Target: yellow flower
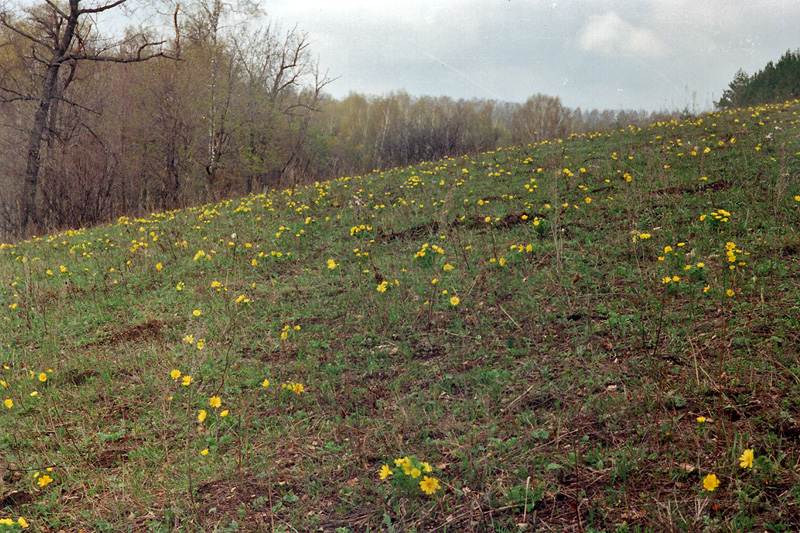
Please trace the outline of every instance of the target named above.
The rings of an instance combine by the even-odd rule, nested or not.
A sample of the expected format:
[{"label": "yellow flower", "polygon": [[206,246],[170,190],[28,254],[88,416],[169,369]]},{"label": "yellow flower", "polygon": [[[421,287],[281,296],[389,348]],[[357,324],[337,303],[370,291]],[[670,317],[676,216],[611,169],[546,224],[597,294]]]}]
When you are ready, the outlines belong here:
[{"label": "yellow flower", "polygon": [[394,474],[393,473],[391,469],[390,469],[388,465],[384,464],[381,468],[379,475],[380,479],[385,479],[389,476]]},{"label": "yellow flower", "polygon": [[200,410],[198,413],[198,421],[201,423],[206,419],[207,415],[207,414],[206,410]]},{"label": "yellow flower", "polygon": [[719,480],[715,474],[708,474],[703,480],[703,485],[706,490],[712,493],[720,484]]},{"label": "yellow flower", "polygon": [[229,410],[224,410],[220,413],[220,417],[224,417],[228,416],[229,412]]},{"label": "yellow flower", "polygon": [[204,348],[205,340],[206,339],[199,339],[197,342],[196,346],[198,350],[202,350]]},{"label": "yellow flower", "polygon": [[207,448],[203,450],[199,453],[203,456],[207,456],[209,453],[209,449]]},{"label": "yellow flower", "polygon": [[420,483],[420,487],[425,493],[429,495],[434,495],[435,491],[441,488],[438,480],[435,478],[424,476],[423,480]]},{"label": "yellow flower", "polygon": [[338,265],[333,258],[327,260],[327,267],[332,270],[336,268]]},{"label": "yellow flower", "polygon": [[30,526],[29,525],[26,520],[22,517],[19,517],[17,523],[20,527],[24,528],[28,528]]},{"label": "yellow flower", "polygon": [[705,423],[707,419],[703,416],[700,416],[696,419],[698,423]]},{"label": "yellow flower", "polygon": [[268,379],[265,379],[262,383],[262,387],[268,387],[270,383]]},{"label": "yellow flower", "polygon": [[45,382],[47,381],[47,377],[46,373],[40,373],[38,377],[39,381],[41,382]]},{"label": "yellow flower", "polygon": [[221,406],[221,400],[220,398],[216,396],[212,396],[209,401],[209,404],[211,407],[218,408]]},{"label": "yellow flower", "polygon": [[729,297],[733,297],[735,293],[732,289],[728,289],[726,292],[726,293]]},{"label": "yellow flower", "polygon": [[197,310],[193,310],[192,314],[196,317],[199,317],[202,313],[202,311],[195,309]]},{"label": "yellow flower", "polygon": [[0,525],[5,525],[12,526],[14,523],[12,519],[8,518],[3,518],[5,519],[0,519]]},{"label": "yellow flower", "polygon": [[585,198],[585,204],[590,204],[592,201],[593,200],[589,197]]},{"label": "yellow flower", "polygon": [[37,485],[40,487],[44,487],[53,481],[53,478],[46,474],[42,476],[37,480]]},{"label": "yellow flower", "polygon": [[180,378],[181,376],[181,371],[177,369],[175,369],[170,372],[171,379],[176,380]]},{"label": "yellow flower", "polygon": [[161,262],[160,264],[160,262],[156,264],[156,270],[161,271],[163,267]]},{"label": "yellow flower", "polygon": [[11,409],[12,408],[14,404],[12,399],[7,399],[4,401],[4,405],[9,409]]},{"label": "yellow flower", "polygon": [[754,457],[754,453],[753,449],[746,449],[742,454],[739,459],[741,468],[752,468],[753,464]]},{"label": "yellow flower", "polygon": [[388,286],[388,282],[384,281],[380,283],[376,288],[377,291],[382,293],[386,292]]},{"label": "yellow flower", "polygon": [[184,376],[182,381],[182,385],[187,387],[191,384],[192,380],[192,377],[189,375],[185,375],[187,376]]},{"label": "yellow flower", "polygon": [[411,477],[415,479],[419,477],[422,473],[421,470],[417,468],[413,468],[410,472]]},{"label": "yellow flower", "polygon": [[460,299],[456,296],[454,296],[450,298],[450,303],[452,306],[456,306],[460,303]]}]

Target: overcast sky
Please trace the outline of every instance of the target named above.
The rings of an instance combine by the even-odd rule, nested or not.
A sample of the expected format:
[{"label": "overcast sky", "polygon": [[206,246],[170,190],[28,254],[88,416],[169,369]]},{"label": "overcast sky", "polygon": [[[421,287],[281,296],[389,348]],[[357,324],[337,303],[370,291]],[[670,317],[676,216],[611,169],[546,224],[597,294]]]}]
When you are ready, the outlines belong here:
[{"label": "overcast sky", "polygon": [[740,67],[752,75],[770,60],[777,61],[787,49],[800,49],[800,1],[796,0],[570,0],[259,0],[271,19],[288,29],[294,25],[307,33],[322,68],[336,79],[327,91],[338,98],[352,91],[368,94],[383,94],[402,89],[413,95],[449,96],[457,99],[474,97],[519,102],[536,93],[558,96],[568,107],[659,110],[697,106],[702,111],[717,101]]}]

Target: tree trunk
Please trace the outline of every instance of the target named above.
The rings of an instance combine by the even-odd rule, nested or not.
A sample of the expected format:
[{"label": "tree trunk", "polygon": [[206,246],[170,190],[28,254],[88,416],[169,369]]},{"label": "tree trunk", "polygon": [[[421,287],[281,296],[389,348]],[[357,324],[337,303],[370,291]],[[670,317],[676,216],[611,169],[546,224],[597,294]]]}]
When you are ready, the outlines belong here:
[{"label": "tree trunk", "polygon": [[66,60],[74,37],[79,15],[79,0],[69,0],[70,11],[64,27],[64,31],[58,40],[56,46],[51,49],[53,55],[42,80],[41,93],[38,107],[35,114],[28,141],[26,171],[23,186],[20,225],[20,231],[23,235],[28,232],[30,226],[40,223],[36,205],[36,197],[41,161],[40,153],[43,140],[45,136],[51,105],[54,99],[60,96],[58,87],[59,71]]},{"label": "tree trunk", "polygon": [[60,64],[56,63],[49,66],[43,81],[41,98],[33,120],[28,141],[26,167],[22,193],[22,210],[20,224],[20,231],[24,234],[30,225],[35,225],[39,223],[38,213],[36,207],[36,197],[41,160],[40,155],[41,146],[44,138],[51,105],[55,94]]}]

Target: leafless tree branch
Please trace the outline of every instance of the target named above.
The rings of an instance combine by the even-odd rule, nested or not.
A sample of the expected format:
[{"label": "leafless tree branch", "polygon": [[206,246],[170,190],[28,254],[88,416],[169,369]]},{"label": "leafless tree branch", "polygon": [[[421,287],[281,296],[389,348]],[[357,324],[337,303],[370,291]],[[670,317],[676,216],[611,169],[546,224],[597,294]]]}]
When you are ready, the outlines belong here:
[{"label": "leafless tree branch", "polygon": [[6,28],[32,42],[44,47],[49,47],[50,45],[46,42],[38,38],[27,32],[22,30],[10,21],[8,17],[8,13],[4,12],[0,12],[0,25]]},{"label": "leafless tree branch", "polygon": [[94,14],[103,12],[114,8],[126,2],[128,0],[117,0],[111,3],[101,6],[95,8],[91,8],[81,9],[77,11],[78,16],[85,14]]}]

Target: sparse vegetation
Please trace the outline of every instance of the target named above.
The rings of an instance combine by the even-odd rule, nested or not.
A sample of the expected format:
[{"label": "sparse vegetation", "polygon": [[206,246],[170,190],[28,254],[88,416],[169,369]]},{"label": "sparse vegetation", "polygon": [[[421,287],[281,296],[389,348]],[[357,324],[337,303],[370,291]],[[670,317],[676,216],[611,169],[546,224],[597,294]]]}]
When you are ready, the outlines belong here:
[{"label": "sparse vegetation", "polygon": [[323,182],[47,236],[1,246],[0,299],[7,308],[0,326],[1,528],[52,531],[522,531],[788,531],[800,524],[797,470],[800,405],[798,250],[800,211],[798,101],[525,146]]}]

